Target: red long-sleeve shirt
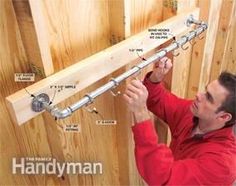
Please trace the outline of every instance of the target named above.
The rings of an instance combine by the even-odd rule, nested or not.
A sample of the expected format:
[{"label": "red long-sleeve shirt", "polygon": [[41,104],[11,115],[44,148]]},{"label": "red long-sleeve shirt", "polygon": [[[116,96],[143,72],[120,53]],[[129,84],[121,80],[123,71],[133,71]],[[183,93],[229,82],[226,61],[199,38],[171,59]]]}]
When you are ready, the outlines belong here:
[{"label": "red long-sleeve shirt", "polygon": [[147,105],[150,111],[166,122],[167,122],[170,128],[172,136],[173,137],[169,148],[164,144],[158,144],[158,138],[153,125],[150,120],[135,124],[132,129],[133,131],[135,143],[135,155],[137,167],[140,174],[147,183],[149,185],[232,185],[236,177],[236,140],[235,135],[231,127],[216,130],[200,136],[198,135],[191,137],[192,131],[195,125],[193,122],[193,115],[189,108],[192,101],[181,99],[175,96],[166,90],[162,84],[153,84],[145,77],[144,84],[148,90],[149,94],[147,102]]}]

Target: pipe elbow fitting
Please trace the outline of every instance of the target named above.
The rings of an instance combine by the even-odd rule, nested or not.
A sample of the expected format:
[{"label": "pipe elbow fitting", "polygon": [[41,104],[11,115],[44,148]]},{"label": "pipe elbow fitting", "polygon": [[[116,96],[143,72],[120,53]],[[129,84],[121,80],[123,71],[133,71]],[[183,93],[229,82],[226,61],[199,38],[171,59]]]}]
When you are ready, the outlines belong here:
[{"label": "pipe elbow fitting", "polygon": [[53,108],[51,111],[51,114],[55,117],[59,119],[63,119],[71,115],[72,114],[72,110],[68,107],[68,108],[61,110],[57,108]]}]

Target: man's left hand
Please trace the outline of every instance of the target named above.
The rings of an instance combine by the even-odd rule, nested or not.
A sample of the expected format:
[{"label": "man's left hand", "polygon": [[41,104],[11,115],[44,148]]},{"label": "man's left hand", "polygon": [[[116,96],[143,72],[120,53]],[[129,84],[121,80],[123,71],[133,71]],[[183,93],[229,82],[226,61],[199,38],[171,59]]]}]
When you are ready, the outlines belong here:
[{"label": "man's left hand", "polygon": [[137,123],[150,119],[150,118],[146,104],[147,99],[148,95],[148,92],[146,88],[142,83],[140,80],[133,79],[131,82],[127,87],[123,96],[125,100],[130,111],[133,112],[135,120],[136,124]]}]

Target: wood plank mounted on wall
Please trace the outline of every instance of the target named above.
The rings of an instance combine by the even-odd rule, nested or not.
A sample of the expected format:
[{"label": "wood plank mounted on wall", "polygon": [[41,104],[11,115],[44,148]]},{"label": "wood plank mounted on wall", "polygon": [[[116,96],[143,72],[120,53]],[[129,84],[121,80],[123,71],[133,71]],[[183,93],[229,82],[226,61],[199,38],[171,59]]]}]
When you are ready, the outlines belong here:
[{"label": "wood plank mounted on wall", "polygon": [[[53,96],[55,91],[49,87],[52,86],[63,83],[70,85],[74,85],[77,87],[74,89],[67,89],[62,92],[58,92],[53,102],[53,105],[57,104],[69,97],[77,93],[93,83],[108,75],[132,61],[140,58],[135,52],[131,53],[128,49],[137,48],[137,46],[143,49],[143,53],[146,53],[154,49],[158,46],[171,38],[170,34],[167,38],[160,40],[154,40],[150,39],[149,32],[150,31],[146,30],[129,38],[121,42],[116,45],[109,48],[79,62],[65,69],[30,86],[26,89],[32,94],[37,95],[41,93],[47,93],[51,99]],[[39,113],[32,111],[31,106],[31,98],[29,94],[24,89],[6,98],[10,109],[14,119],[15,119],[16,123],[21,124],[38,115]],[[181,33],[187,29],[185,22],[188,16],[192,14],[194,17],[198,17],[198,9],[193,9],[182,13],[175,17],[169,19],[157,25],[153,26],[153,28],[164,28],[172,30],[172,34],[177,35]],[[94,76],[88,76],[91,72]],[[91,69],[95,69],[92,72]]]},{"label": "wood plank mounted on wall", "polygon": [[[52,156],[48,142],[47,135],[43,122],[42,115],[32,120],[22,127],[15,125],[11,119],[6,106],[4,99],[7,96],[18,90],[19,90],[28,85],[28,83],[16,83],[14,80],[14,73],[19,72],[29,72],[30,68],[29,62],[25,51],[13,7],[12,2],[8,0],[1,0],[0,3],[0,83],[1,87],[0,96],[0,119],[1,117],[0,127],[0,185],[45,185],[45,175],[34,175],[33,177],[29,175],[16,175],[12,173],[12,158],[29,157],[39,157]],[[57,184],[62,184],[64,183],[57,179]],[[67,177],[65,176],[64,184],[67,184]]]},{"label": "wood plank mounted on wall", "polygon": [[[97,98],[93,105],[104,119],[113,119],[117,121],[117,125],[109,126],[102,126],[96,125],[96,120],[102,119],[99,115],[89,113],[84,109],[79,110],[69,118],[57,122],[47,113],[40,114],[21,126],[15,125],[8,112],[4,98],[28,86],[28,83],[16,83],[13,78],[15,72],[29,72],[31,62],[40,59],[38,65],[45,69],[47,61],[53,63],[53,69],[57,72],[62,70],[79,62],[80,70],[78,77],[84,77],[80,80],[84,82],[78,92],[66,100],[63,99],[63,92],[55,99],[64,100],[58,107],[65,107],[79,100],[82,96],[106,83],[111,78],[127,70],[127,63],[123,63],[127,56],[121,51],[118,56],[117,70],[104,72],[103,67],[114,65],[100,60],[96,65],[101,68],[95,68],[95,64],[84,65],[82,60],[98,52],[103,50],[133,34],[161,21],[163,10],[163,0],[130,0],[126,1],[120,0],[113,1],[99,0],[86,0],[48,1],[24,0],[14,1],[14,9],[11,0],[0,0],[0,82],[2,86],[0,93],[0,139],[0,185],[145,185],[137,174],[137,170],[134,161],[132,134],[130,128],[132,120],[121,97],[114,97],[108,92]],[[12,174],[11,166],[13,157],[54,157],[61,162],[102,162],[104,170],[102,175],[64,175],[59,178],[55,175],[28,175]],[[225,24],[227,25],[224,37],[224,47],[225,51],[222,60],[221,69],[229,69],[235,71],[235,32],[235,1],[228,1],[222,0],[223,6],[220,11],[222,15],[224,10],[230,9],[229,13],[224,14],[227,20],[223,20],[220,14],[220,27],[216,28],[212,26],[210,27],[218,30]],[[208,10],[204,7],[212,6],[216,8],[220,5],[209,5],[217,1],[199,1],[203,17],[208,17]],[[197,65],[200,57],[196,58],[197,52],[203,52],[204,40],[203,44],[194,46],[191,62]],[[65,132],[65,126],[73,124],[79,125],[81,132]],[[198,88],[200,74],[198,75],[192,86]],[[41,93],[33,90],[39,90],[43,87],[35,87],[29,90],[36,94]],[[177,30],[182,21],[170,25]],[[125,84],[117,88],[124,92]],[[213,59],[220,47],[213,51]],[[49,76],[44,82],[51,84]],[[23,96],[30,96],[24,91],[22,91]],[[62,81],[57,81],[57,85],[65,83]],[[117,5],[119,10],[113,11]],[[195,69],[190,69],[193,75]],[[76,75],[71,77],[74,81]],[[201,65],[198,68],[200,73]],[[35,42],[32,46],[30,42]],[[82,69],[87,66],[87,70]],[[182,0],[178,2],[187,2]],[[218,32],[216,37],[220,36]]]},{"label": "wood plank mounted on wall", "polygon": [[220,15],[221,6],[222,4],[222,0],[217,0],[213,2],[211,2],[211,4],[209,12],[208,25],[208,29],[206,35],[206,39],[204,48],[204,52],[202,62],[201,72],[200,76],[199,85],[199,91],[204,91],[206,86],[208,82],[209,83],[210,74],[214,51],[214,47],[216,40],[218,27]]},{"label": "wood plank mounted on wall", "polygon": [[34,1],[31,5],[31,9],[28,0],[13,0],[14,9],[19,26],[23,43],[26,51],[27,56],[30,62],[31,67],[33,72],[41,78],[53,74],[54,70],[51,53],[50,52],[48,37],[46,27],[42,10],[42,6],[41,1]]}]

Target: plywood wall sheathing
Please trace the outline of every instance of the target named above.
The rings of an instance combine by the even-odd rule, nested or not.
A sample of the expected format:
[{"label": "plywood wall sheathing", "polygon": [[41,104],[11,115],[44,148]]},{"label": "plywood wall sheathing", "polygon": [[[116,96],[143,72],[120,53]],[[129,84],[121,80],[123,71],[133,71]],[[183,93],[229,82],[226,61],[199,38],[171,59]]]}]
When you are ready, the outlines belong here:
[{"label": "plywood wall sheathing", "polygon": [[[45,175],[35,175],[34,177],[27,175],[16,175],[12,174],[12,158],[29,157],[39,157],[52,156],[47,139],[47,133],[43,123],[43,117],[40,116],[28,122],[24,127],[20,127],[14,124],[8,113],[4,97],[5,97],[28,85],[28,83],[16,83],[14,80],[14,74],[17,72],[30,72],[30,66],[23,45],[22,39],[13,8],[12,2],[7,0],[1,0],[0,3],[0,71],[0,83],[1,87],[0,96],[0,116],[1,120],[0,125],[0,160],[1,158],[0,167],[0,185],[45,185]],[[57,183],[61,184],[62,183],[59,179]],[[65,183],[67,183],[67,177],[65,177]]]},{"label": "plywood wall sheathing", "polygon": [[[191,61],[192,50],[192,46],[189,41],[188,44],[187,42],[183,47],[183,48],[187,48],[187,50],[182,50],[184,49],[180,48],[175,52],[176,55],[179,51],[179,56],[173,58],[173,68],[172,77],[171,90],[174,94],[179,96],[180,97],[185,98],[187,93],[187,89],[188,81],[190,75],[189,72]],[[196,7],[196,1],[194,0],[178,0],[177,5],[177,14],[179,14],[184,11],[191,8]],[[178,39],[183,35],[187,33],[182,33],[175,37]],[[195,28],[191,25],[187,31],[188,32]],[[196,38],[192,43],[194,42],[198,42]],[[195,17],[195,19],[199,19],[197,18]]]},{"label": "plywood wall sheathing", "polygon": [[[131,35],[134,35],[148,28],[161,22],[162,20],[162,14],[163,6],[162,8],[163,3],[162,0],[131,0],[129,1],[130,11],[130,31]],[[133,150],[134,148],[134,144],[132,140],[129,147],[129,149],[133,149],[129,151],[130,162],[130,169],[129,171],[131,179],[130,185],[145,185],[144,181],[141,179],[137,171],[135,162],[132,158],[134,154]],[[136,75],[136,78],[142,80],[146,74],[148,72],[152,70],[152,65],[150,65],[150,66],[144,69],[143,69],[141,73]],[[140,58],[125,66],[127,70],[131,68],[136,64],[142,61]],[[154,52],[155,54],[155,49],[149,52],[145,55],[142,54],[142,52],[139,52],[139,55],[145,58],[152,55]],[[128,134],[129,138],[133,138],[131,130]],[[138,49],[143,47],[138,46],[134,48]],[[132,78],[131,78],[126,82],[129,83]],[[134,123],[134,120],[130,122]]]},{"label": "plywood wall sheathing", "polygon": [[[228,71],[232,73],[236,73],[236,35],[236,1],[229,1],[233,4],[231,4],[232,9],[231,10],[231,14],[229,20],[228,29],[226,29],[227,33],[226,42],[224,50],[224,52],[222,60],[221,71]],[[219,44],[222,45],[222,43]]]},{"label": "plywood wall sheathing", "polygon": [[[196,94],[198,91],[199,81],[201,68],[203,55],[204,51],[205,40],[206,38],[206,32],[201,36],[205,36],[202,40],[197,39],[196,42],[196,43],[193,48],[191,59],[191,63],[189,71],[190,76],[189,74],[187,93],[187,98],[194,98]],[[199,19],[208,23],[208,19],[210,6],[211,0],[199,0],[198,2],[198,6],[200,9],[200,15]],[[209,30],[208,28],[207,32]]]},{"label": "plywood wall sheathing", "polygon": [[229,29],[227,35],[226,43],[225,52],[223,56],[221,71],[225,71],[226,70],[232,73],[234,73],[236,74],[236,37],[236,3],[234,0],[233,2],[232,9],[230,18],[229,27],[228,27]]},{"label": "plywood wall sheathing", "polygon": [[19,26],[22,39],[26,52],[29,61],[31,66],[31,71],[38,75],[38,78],[42,78],[49,75],[53,74],[54,70],[53,64],[48,41],[48,37],[45,23],[44,18],[42,14],[42,6],[41,1],[34,1],[30,8],[29,0],[13,0],[14,9]]},{"label": "plywood wall sheathing", "polygon": [[[215,47],[212,61],[212,65],[210,75],[210,81],[211,81],[217,78],[221,70],[221,68],[223,65],[223,56],[228,52],[227,47],[228,46],[226,42],[228,36],[232,33],[233,27],[233,23],[232,18],[234,17],[230,17],[235,13],[232,12],[235,12],[234,8],[232,8],[232,5],[235,4],[235,0],[234,2],[229,0],[223,0],[222,5],[220,12],[219,23],[217,31],[217,35],[215,43]],[[227,56],[227,60],[228,62],[228,58]]]},{"label": "plywood wall sheathing", "polygon": [[[133,149],[128,150],[130,141],[132,141],[130,128],[130,118],[126,118],[121,115],[120,109],[123,109],[125,104],[120,102],[120,98],[113,98],[110,93],[107,93],[97,99],[93,106],[96,106],[99,112],[107,119],[116,119],[117,115],[118,126],[96,126],[95,121],[100,117],[90,114],[84,110],[79,111],[71,117],[63,121],[56,121],[46,113],[28,122],[26,126],[16,126],[10,118],[7,111],[3,98],[28,85],[20,84],[18,88],[12,78],[12,84],[6,81],[18,68],[21,73],[23,68],[28,69],[29,65],[27,59],[20,62],[25,63],[25,67],[16,60],[22,58],[14,57],[15,63],[11,64],[14,49],[17,52],[17,46],[10,52],[5,52],[5,48],[1,48],[1,52],[4,52],[6,57],[1,61],[1,65],[6,62],[15,66],[10,72],[5,70],[1,77],[4,86],[8,85],[11,91],[1,97],[1,117],[5,119],[4,126],[1,122],[1,131],[6,132],[2,135],[6,139],[11,138],[11,149],[5,144],[1,143],[1,159],[3,160],[1,164],[1,184],[20,185],[129,185],[132,183],[144,185],[137,175],[136,166],[130,167],[130,160],[134,162]],[[110,46],[110,31],[114,22],[113,17],[109,17],[109,6],[108,1],[75,1],[71,0],[69,1],[25,1],[27,6],[21,7],[24,10],[28,8],[33,16],[24,20],[34,21],[34,29],[39,28],[41,23],[45,24],[44,31],[47,35],[47,41],[38,39],[38,46],[43,43],[47,45],[45,49],[49,48],[50,53],[55,71],[59,71],[68,66],[101,50]],[[12,175],[10,170],[11,160],[15,156],[19,157],[34,156],[42,157],[46,156],[55,157],[61,162],[68,161],[102,161],[105,171],[103,175],[87,176],[65,175],[61,178],[49,175],[41,176],[32,176]],[[8,20],[9,32],[1,29],[1,35],[4,35],[6,39],[10,39],[9,46],[15,46],[13,42],[17,41],[17,45],[23,48],[22,43],[13,37],[15,33],[12,27],[16,23],[16,18],[6,17],[15,13],[10,1],[1,1],[1,15],[6,13],[8,16],[1,16],[1,24],[5,25]],[[95,84],[85,89],[79,94],[65,101],[59,106],[64,107],[73,103],[80,99],[82,95],[95,89],[108,81],[110,77],[110,75]],[[65,133],[63,127],[67,124],[74,124],[80,124],[81,129],[81,133]],[[20,23],[19,19],[18,20],[22,37],[22,32],[27,31]],[[18,11],[15,7],[18,18],[26,12]],[[31,51],[40,51],[33,44]],[[15,36],[20,37],[19,28]],[[28,35],[32,32],[28,29]],[[10,3],[10,7],[5,5]],[[7,37],[11,33],[11,37]],[[24,38],[24,46],[26,47]],[[25,54],[20,52],[20,55]],[[40,20],[44,22],[35,21]],[[40,4],[39,8],[36,7]]]},{"label": "plywood wall sheathing", "polygon": [[[183,98],[186,96],[189,72],[189,69],[191,61],[192,46],[188,43],[186,43],[184,47],[188,47],[187,51],[180,48],[173,52],[176,54],[178,53],[181,54],[177,57],[174,57],[171,52],[167,56],[172,60],[173,66],[172,70],[167,74],[164,80],[166,87],[173,93],[178,96]],[[196,1],[194,0],[182,1],[184,0],[164,0],[163,5],[163,20],[165,20],[189,9],[196,7]],[[170,131],[165,122],[162,121],[157,118],[156,122],[157,124],[156,126],[158,131],[158,135],[163,139],[165,143],[170,144],[171,139],[171,135]],[[182,35],[184,35],[189,31],[194,28],[192,27],[189,28],[185,30],[187,31],[181,33],[177,35],[173,35],[177,41]],[[164,47],[170,44],[172,42],[168,42],[161,46]],[[197,19],[197,17],[194,18]]]},{"label": "plywood wall sheathing", "polygon": [[[146,185],[138,174],[134,159],[131,126],[133,121],[121,96],[114,97],[108,92],[97,98],[93,105],[105,119],[112,119],[117,120],[117,125],[109,126],[99,126],[95,124],[96,120],[101,119],[98,115],[89,113],[84,109],[80,109],[69,118],[57,122],[47,112],[40,115],[20,126],[16,125],[10,116],[5,101],[6,97],[30,85],[27,83],[15,83],[14,78],[14,72],[30,72],[30,63],[40,61],[37,65],[47,69],[46,75],[50,75],[53,71],[57,72],[78,62],[123,40],[149,27],[162,21],[164,15],[173,16],[177,13],[178,9],[172,9],[168,12],[164,12],[162,8],[166,8],[163,0],[117,0],[113,1],[99,0],[76,0],[58,1],[14,0],[14,7],[11,0],[0,0],[0,83],[2,87],[0,94],[0,137],[0,185]],[[199,20],[212,20],[209,24],[217,24],[218,26],[210,25],[209,34],[214,34],[209,38],[215,38],[215,46],[209,45],[214,48],[203,51],[206,38],[197,41],[193,48],[188,78],[187,97],[193,97],[197,91],[200,83],[205,84],[207,79],[212,79],[217,76],[218,72],[226,69],[236,73],[235,56],[236,31],[235,20],[236,4],[234,0],[199,0],[198,5],[201,11]],[[104,173],[100,175],[65,175],[59,178],[55,175],[26,175],[12,174],[11,166],[13,157],[54,157],[61,162],[75,161],[80,162],[86,161],[91,162],[103,162]],[[122,68],[117,69],[114,73],[105,75],[102,79],[85,88],[75,95],[65,100],[58,106],[65,107],[79,100],[83,95],[94,90],[107,82],[111,78],[129,69],[131,65],[127,65]],[[64,132],[64,126],[72,124],[80,125],[81,132],[74,133]],[[192,6],[195,2],[191,1],[179,0],[179,12],[183,13],[182,8]],[[188,68],[188,59],[183,56],[178,59],[185,62],[176,68],[176,73]],[[123,93],[126,86],[125,82],[116,88]],[[97,72],[86,71],[86,77],[91,78]],[[201,72],[211,77],[202,78],[199,82]],[[218,56],[222,48],[224,52],[222,57]],[[176,89],[183,96],[185,91]],[[203,57],[205,65],[201,68]],[[48,67],[44,62],[50,62]],[[212,15],[218,18],[213,20]],[[60,80],[60,84],[66,83]],[[178,2],[173,0],[167,2]],[[90,68],[95,71],[98,69]],[[140,77],[144,76],[145,71]],[[213,62],[209,63],[211,58]],[[176,64],[180,62],[176,60]]]},{"label": "plywood wall sheathing", "polygon": [[220,16],[220,12],[222,4],[222,0],[216,0],[213,2],[211,2],[210,6],[208,22],[208,28],[207,30],[203,56],[202,63],[201,71],[200,75],[199,86],[198,90],[200,91],[204,91],[205,90],[205,86],[209,83],[210,74],[212,63],[216,40]]},{"label": "plywood wall sheathing", "polygon": [[[135,35],[116,45],[108,48],[107,49],[89,57],[54,74],[26,88],[32,94],[37,95],[41,93],[45,93],[49,95],[51,100],[54,96],[55,90],[49,87],[62,83],[70,85],[74,85],[77,87],[74,89],[68,89],[57,93],[52,105],[57,104],[74,95],[88,86],[127,64],[134,60],[138,59],[140,62],[140,58],[134,51],[133,53],[128,50],[138,47],[142,49],[144,54],[152,50],[172,37],[171,35],[166,38],[161,40],[155,40],[149,39],[149,34],[148,29]],[[32,111],[31,106],[32,99],[27,92],[23,89],[10,96],[6,97],[9,108],[16,123],[21,124],[38,115],[39,113]],[[167,28],[173,30],[173,34],[177,35],[187,29],[184,24],[187,15],[194,14],[192,15],[198,16],[198,9],[193,9],[188,11],[187,11],[160,24],[153,26],[155,28]],[[94,75],[88,77],[89,72]]]},{"label": "plywood wall sheathing", "polygon": [[[114,97],[114,109],[116,120],[119,124],[116,129],[116,137],[118,142],[117,145],[117,150],[119,162],[119,167],[122,167],[122,171],[119,172],[119,181],[121,185],[129,184],[135,180],[140,180],[137,171],[130,175],[130,170],[135,170],[135,166],[132,151],[132,145],[131,147],[132,139],[129,134],[132,120],[131,115],[128,110],[124,101],[125,100],[120,99],[120,95]],[[110,42],[112,46],[126,39],[130,36],[130,10],[129,1],[119,0],[115,1],[109,1],[110,33]],[[124,93],[126,86],[126,82],[122,82],[117,88],[113,90],[115,94],[119,91]],[[108,77],[115,77],[120,74],[127,70],[126,65],[115,72]],[[127,146],[129,148],[123,148]]]}]

